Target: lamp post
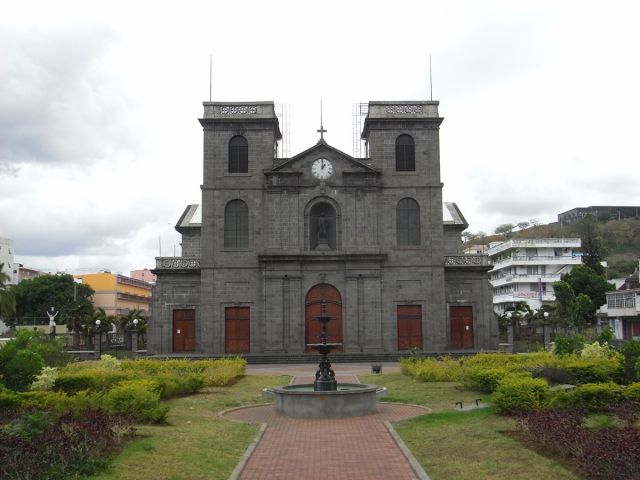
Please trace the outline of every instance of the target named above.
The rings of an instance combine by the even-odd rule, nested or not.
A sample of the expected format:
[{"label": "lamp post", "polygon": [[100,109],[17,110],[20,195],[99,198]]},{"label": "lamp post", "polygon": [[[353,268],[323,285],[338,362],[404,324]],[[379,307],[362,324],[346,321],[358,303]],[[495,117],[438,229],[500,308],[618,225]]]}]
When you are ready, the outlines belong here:
[{"label": "lamp post", "polygon": [[513,315],[511,311],[507,311],[505,315],[508,320],[507,329],[507,342],[509,346],[509,351],[513,352],[514,342],[514,333],[513,328],[512,317]]},{"label": "lamp post", "polygon": [[101,322],[98,318],[95,322],[97,331],[98,331],[98,359],[101,359],[101,332],[100,328]]},{"label": "lamp post", "polygon": [[548,310],[543,313],[544,320],[543,325],[543,338],[545,349],[546,350],[548,350],[550,346],[551,340],[551,331],[549,321],[549,315],[550,317]]},{"label": "lamp post", "polygon": [[132,344],[132,351],[135,353],[138,349],[138,342],[139,338],[138,325],[139,321],[136,317],[133,321],[134,328],[135,332],[135,336],[133,337],[135,340]]}]

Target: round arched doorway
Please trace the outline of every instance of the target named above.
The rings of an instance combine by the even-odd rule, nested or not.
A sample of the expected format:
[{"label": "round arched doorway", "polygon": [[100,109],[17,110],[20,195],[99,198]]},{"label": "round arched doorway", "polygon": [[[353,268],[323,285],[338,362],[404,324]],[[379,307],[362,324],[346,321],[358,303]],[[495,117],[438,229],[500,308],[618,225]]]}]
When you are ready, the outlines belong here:
[{"label": "round arched doorway", "polygon": [[[320,343],[321,324],[314,318],[321,314],[321,305],[323,300],[326,304],[326,314],[334,318],[327,323],[328,343],[343,343],[342,330],[342,302],[340,292],[333,286],[329,284],[324,283],[316,285],[309,290],[305,298],[305,352],[315,352],[315,350],[306,347],[307,344]],[[335,351],[343,351],[342,346],[335,349]]]}]

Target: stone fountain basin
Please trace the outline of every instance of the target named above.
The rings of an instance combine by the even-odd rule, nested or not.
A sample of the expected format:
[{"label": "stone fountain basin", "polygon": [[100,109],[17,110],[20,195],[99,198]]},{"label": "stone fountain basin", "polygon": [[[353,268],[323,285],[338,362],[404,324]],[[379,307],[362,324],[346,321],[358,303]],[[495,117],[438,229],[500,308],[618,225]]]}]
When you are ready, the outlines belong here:
[{"label": "stone fountain basin", "polygon": [[361,416],[377,413],[376,401],[378,397],[386,396],[387,388],[379,388],[374,385],[346,383],[339,383],[336,391],[314,391],[313,384],[288,385],[280,387],[263,389],[263,395],[274,399],[275,412],[284,416],[296,418],[339,418]]}]

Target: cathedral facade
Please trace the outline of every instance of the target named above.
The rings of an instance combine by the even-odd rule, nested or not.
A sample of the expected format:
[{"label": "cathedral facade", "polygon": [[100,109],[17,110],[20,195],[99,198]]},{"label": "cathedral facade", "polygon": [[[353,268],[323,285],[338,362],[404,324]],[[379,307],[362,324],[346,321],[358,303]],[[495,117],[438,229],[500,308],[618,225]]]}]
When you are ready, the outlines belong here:
[{"label": "cathedral facade", "polygon": [[461,232],[468,226],[456,204],[443,202],[440,163],[438,101],[383,102],[371,101],[361,134],[368,151],[364,158],[355,158],[329,145],[322,136],[316,145],[290,158],[278,158],[276,152],[281,136],[273,102],[205,102],[201,123],[204,133],[202,203],[188,206],[175,227],[182,236],[182,257],[158,257],[147,348],[150,354],[257,355],[306,353],[308,344],[318,343],[320,306],[323,302],[332,320],[329,324],[329,342],[339,343],[344,353],[395,353],[410,350],[437,352],[491,350],[498,347],[498,325],[493,313],[487,256],[462,254]]}]

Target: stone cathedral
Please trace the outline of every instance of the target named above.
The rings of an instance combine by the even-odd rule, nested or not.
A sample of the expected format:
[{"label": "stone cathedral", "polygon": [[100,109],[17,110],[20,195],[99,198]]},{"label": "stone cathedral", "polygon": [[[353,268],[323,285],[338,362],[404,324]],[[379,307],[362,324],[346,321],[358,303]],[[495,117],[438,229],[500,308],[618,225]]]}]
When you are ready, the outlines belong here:
[{"label": "stone cathedral", "polygon": [[367,149],[365,158],[355,158],[326,143],[322,126],[318,143],[290,158],[277,158],[277,145],[282,137],[273,102],[205,102],[201,123],[204,134],[202,204],[188,206],[175,227],[182,237],[182,256],[156,258],[157,283],[154,290],[148,342],[149,354],[177,354],[269,356],[301,355],[308,351],[306,345],[318,342],[320,304],[325,303],[328,314],[335,318],[329,324],[329,341],[342,344],[344,355],[396,354],[403,351],[447,352],[497,349],[498,325],[493,313],[487,256],[462,254],[461,232],[469,226],[455,203],[443,203],[440,170],[439,128],[442,122],[436,101],[370,101],[361,136]]}]

